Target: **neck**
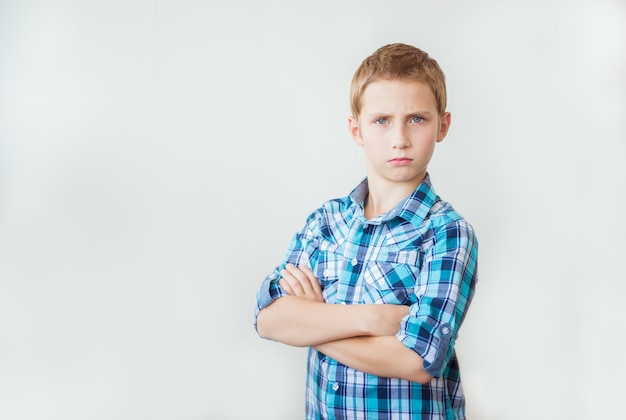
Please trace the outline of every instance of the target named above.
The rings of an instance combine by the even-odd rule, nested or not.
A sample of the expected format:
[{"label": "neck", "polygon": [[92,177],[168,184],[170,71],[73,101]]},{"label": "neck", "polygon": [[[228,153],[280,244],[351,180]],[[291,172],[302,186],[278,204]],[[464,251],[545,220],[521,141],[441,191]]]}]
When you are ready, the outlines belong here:
[{"label": "neck", "polygon": [[387,212],[395,207],[418,187],[424,178],[419,179],[418,181],[407,183],[400,182],[398,183],[387,182],[368,178],[368,185],[369,191],[364,208],[364,215],[367,219],[371,219]]}]

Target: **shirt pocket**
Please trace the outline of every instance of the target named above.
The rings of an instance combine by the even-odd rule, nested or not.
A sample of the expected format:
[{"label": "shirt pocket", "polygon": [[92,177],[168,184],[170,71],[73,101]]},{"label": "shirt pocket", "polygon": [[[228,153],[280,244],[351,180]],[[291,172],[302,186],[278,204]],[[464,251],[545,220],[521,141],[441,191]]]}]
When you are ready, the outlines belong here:
[{"label": "shirt pocket", "polygon": [[379,303],[409,305],[413,304],[417,302],[416,290],[419,288],[418,279],[419,273],[421,266],[421,253],[417,250],[400,250],[396,252],[390,252],[385,259],[374,261],[367,263],[364,273],[363,303]]},{"label": "shirt pocket", "polygon": [[414,292],[416,275],[411,267],[405,264],[382,262],[372,262],[367,265],[364,274],[364,284],[362,300],[363,303],[379,303],[409,305],[417,301]]}]

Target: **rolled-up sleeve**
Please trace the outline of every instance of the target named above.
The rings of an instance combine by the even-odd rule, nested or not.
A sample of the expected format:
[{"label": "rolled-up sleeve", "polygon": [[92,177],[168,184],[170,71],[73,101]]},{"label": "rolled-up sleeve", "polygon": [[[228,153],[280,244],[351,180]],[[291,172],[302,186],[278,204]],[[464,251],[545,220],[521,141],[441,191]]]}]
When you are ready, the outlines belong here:
[{"label": "rolled-up sleeve", "polygon": [[302,230],[294,235],[290,243],[288,250],[282,263],[274,268],[272,272],[265,277],[256,295],[256,308],[254,314],[254,326],[257,330],[257,320],[259,312],[279,298],[287,295],[282,289],[278,283],[281,277],[280,272],[285,268],[286,264],[291,263],[297,266],[305,265],[311,267],[311,261],[316,253],[317,247],[317,241],[315,232],[318,225],[317,220],[317,213],[313,213],[308,217],[305,225]]},{"label": "rolled-up sleeve", "polygon": [[411,306],[410,314],[404,319],[397,337],[403,344],[417,352],[424,361],[424,370],[432,376],[440,376],[454,353],[454,345],[459,329],[468,309],[473,296],[477,279],[477,265],[478,243],[472,227],[463,219],[447,220],[443,225],[433,227],[432,236],[427,249],[423,250],[422,265],[419,269],[415,290],[417,302]]}]

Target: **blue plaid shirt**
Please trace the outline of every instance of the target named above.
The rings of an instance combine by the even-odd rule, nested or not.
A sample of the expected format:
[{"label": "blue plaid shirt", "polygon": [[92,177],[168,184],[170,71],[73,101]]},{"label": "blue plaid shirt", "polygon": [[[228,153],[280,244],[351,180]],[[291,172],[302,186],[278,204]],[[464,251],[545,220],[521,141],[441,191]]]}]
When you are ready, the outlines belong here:
[{"label": "blue plaid shirt", "polygon": [[435,194],[428,175],[415,191],[390,211],[372,220],[365,220],[363,210],[368,191],[367,179],[360,183],[348,197],[329,201],[309,216],[304,227],[292,240],[284,262],[265,278],[258,293],[255,320],[260,310],[285,294],[277,283],[280,273],[287,263],[310,266],[319,279],[326,303],[335,304],[369,304],[373,303],[410,305],[410,314],[404,318],[396,337],[406,346],[423,358],[425,370],[434,378],[425,385],[401,379],[380,377],[352,369],[313,349],[309,348],[306,394],[306,419],[465,419],[465,402],[454,345],[457,334],[473,296],[477,278],[477,240],[471,225],[448,204]]}]

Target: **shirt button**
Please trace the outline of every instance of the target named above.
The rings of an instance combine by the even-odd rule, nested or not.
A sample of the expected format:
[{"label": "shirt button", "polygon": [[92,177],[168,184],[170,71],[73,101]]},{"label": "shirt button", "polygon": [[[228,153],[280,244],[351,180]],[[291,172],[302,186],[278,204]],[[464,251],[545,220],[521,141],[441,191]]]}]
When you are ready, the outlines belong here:
[{"label": "shirt button", "polygon": [[339,384],[335,382],[334,384],[333,382],[332,389],[333,391],[337,391],[339,388]]},{"label": "shirt button", "polygon": [[448,335],[450,333],[450,329],[447,327],[443,327],[442,330],[441,329],[443,335]]},{"label": "shirt button", "polygon": [[368,225],[367,223],[363,225],[363,229],[367,229],[369,227],[369,223]]},{"label": "shirt button", "polygon": [[329,270],[324,270],[323,274],[325,277],[329,276],[330,272]]},{"label": "shirt button", "polygon": [[277,275],[274,273],[273,273],[268,277],[272,280],[277,278]]},{"label": "shirt button", "polygon": [[356,257],[352,259],[351,264],[354,266],[356,266],[358,262],[357,258]]}]

